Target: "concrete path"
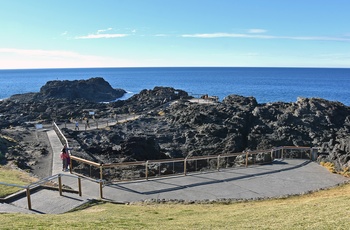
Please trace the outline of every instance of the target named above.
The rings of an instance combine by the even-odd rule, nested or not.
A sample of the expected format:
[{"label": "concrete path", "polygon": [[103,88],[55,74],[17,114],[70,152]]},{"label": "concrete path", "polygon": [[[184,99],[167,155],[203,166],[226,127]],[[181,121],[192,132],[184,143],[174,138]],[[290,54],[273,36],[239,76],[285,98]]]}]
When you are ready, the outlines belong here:
[{"label": "concrete path", "polygon": [[[125,114],[123,115],[119,115],[117,119],[99,119],[93,120],[92,118],[89,122],[89,126],[87,126],[85,121],[79,123],[79,131],[85,131],[105,128],[109,126],[111,126],[133,120],[139,119],[141,115],[134,114],[134,115],[129,114]],[[68,122],[64,123],[60,123],[59,128],[67,128],[72,130],[76,130],[76,126],[74,122]]]},{"label": "concrete path", "polygon": [[237,199],[247,199],[277,197],[313,191],[323,188],[334,186],[345,181],[344,177],[330,173],[324,168],[315,163],[304,160],[284,160],[282,161],[276,161],[271,164],[244,168],[226,169],[219,172],[209,172],[166,178],[120,183],[106,186],[103,191],[106,198],[122,202],[127,202],[147,200],[151,199],[156,200],[169,200],[173,199],[189,201],[204,200]]},{"label": "concrete path", "polygon": [[[350,180],[340,175],[330,173],[323,167],[314,162],[306,160],[292,159],[276,160],[271,164],[227,169],[213,172],[196,173],[185,176],[177,176],[128,182],[122,182],[103,186],[102,193],[104,199],[122,203],[150,200],[173,200],[196,201],[231,199],[249,199],[278,197],[304,193],[335,186]],[[16,201],[10,204],[0,204],[0,212],[58,213],[63,213],[75,208],[93,199],[100,199],[101,192],[99,184],[87,179],[82,179],[82,197],[75,193],[64,192],[60,197],[58,191],[48,190],[40,190],[32,194],[32,212],[27,209],[27,200],[24,198]],[[62,145],[54,131],[47,132],[53,151],[52,174],[62,174],[62,183],[78,192],[78,182],[77,177],[66,172],[62,172],[62,163],[59,156]]]},{"label": "concrete path", "polygon": [[35,192],[31,193],[31,205],[32,209],[30,211],[28,208],[28,202],[26,197],[20,198],[3,207],[6,211],[2,210],[2,208],[0,205],[0,212],[11,212],[15,213],[19,212],[21,213],[44,214],[59,214],[67,212],[84,204],[91,201],[92,198],[84,195],[80,197],[77,193],[65,192],[60,196],[57,190],[46,189],[42,189]]},{"label": "concrete path", "polygon": [[66,173],[62,171],[63,166],[62,161],[60,158],[60,154],[63,147],[63,146],[54,130],[49,130],[51,131],[47,131],[47,133],[51,146],[53,152],[52,159],[52,174],[50,175],[55,175],[61,173]]}]

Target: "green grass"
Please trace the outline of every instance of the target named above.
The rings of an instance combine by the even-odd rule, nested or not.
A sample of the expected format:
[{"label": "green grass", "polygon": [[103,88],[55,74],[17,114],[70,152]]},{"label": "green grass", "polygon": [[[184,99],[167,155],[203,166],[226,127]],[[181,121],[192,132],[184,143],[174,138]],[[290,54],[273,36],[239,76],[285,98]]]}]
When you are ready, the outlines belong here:
[{"label": "green grass", "polygon": [[1,214],[0,219],[2,229],[105,229],[226,229],[338,229],[348,229],[350,221],[350,185],[346,185],[335,189],[319,192],[314,194],[291,198],[230,204],[187,205],[181,204],[125,205],[119,205],[108,203],[95,205],[85,209],[69,213],[58,215]]},{"label": "green grass", "polygon": [[305,195],[287,198],[226,204],[146,204],[121,205],[101,202],[76,211],[58,215],[47,214],[43,215],[21,214],[0,214],[1,229],[294,229],[348,229],[350,221],[350,183],[336,188]]},{"label": "green grass", "polygon": [[[4,182],[10,184],[23,185],[27,185],[35,181],[36,181],[36,179],[31,177],[25,172],[17,170],[12,169],[11,166],[7,165],[8,166],[0,166],[0,182]],[[22,190],[22,188],[0,185],[0,197],[5,197],[16,192],[20,190]]]}]

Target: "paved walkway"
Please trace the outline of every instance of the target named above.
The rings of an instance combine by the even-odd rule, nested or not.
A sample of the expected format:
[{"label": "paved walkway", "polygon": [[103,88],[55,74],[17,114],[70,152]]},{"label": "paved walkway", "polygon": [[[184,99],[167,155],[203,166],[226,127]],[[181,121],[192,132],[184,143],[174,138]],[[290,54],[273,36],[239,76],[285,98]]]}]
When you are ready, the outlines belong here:
[{"label": "paved walkway", "polygon": [[[80,121],[80,122],[78,126],[80,131],[93,130],[94,130],[98,128],[106,128],[106,127],[115,125],[119,123],[122,123],[133,120],[137,119],[142,115],[134,114],[125,114],[123,115],[119,115],[118,118],[114,119],[95,119],[97,120],[91,119],[89,122],[89,126],[86,125],[86,121]],[[68,122],[64,123],[60,123],[59,128],[67,128],[73,130],[77,129],[76,128],[75,122]]]},{"label": "paved walkway", "polygon": [[[249,199],[278,197],[297,194],[304,193],[334,186],[350,180],[339,175],[329,173],[328,170],[314,162],[306,160],[294,159],[284,160],[276,160],[271,164],[237,168],[225,169],[215,172],[196,173],[185,176],[176,176],[156,179],[117,183],[104,186],[102,191],[104,199],[116,202],[124,203],[148,200],[173,200],[196,201],[230,199]],[[58,191],[50,190],[40,190],[32,194],[32,211],[27,210],[27,201],[25,197],[10,204],[0,204],[0,212],[57,213],[63,213],[75,208],[91,200],[100,198],[100,188],[98,183],[86,179],[82,179],[82,198],[75,193],[65,192],[60,197]],[[52,175],[62,173],[62,180],[63,184],[77,191],[78,189],[78,179],[67,172],[61,172],[62,165],[59,155],[62,145],[54,131],[47,131],[53,150],[53,160]]]}]

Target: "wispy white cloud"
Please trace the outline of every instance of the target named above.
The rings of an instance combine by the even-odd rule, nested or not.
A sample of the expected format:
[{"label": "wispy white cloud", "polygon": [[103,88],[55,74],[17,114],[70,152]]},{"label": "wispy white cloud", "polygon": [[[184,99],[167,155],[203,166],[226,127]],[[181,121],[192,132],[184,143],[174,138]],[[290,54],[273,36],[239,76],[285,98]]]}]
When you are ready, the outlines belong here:
[{"label": "wispy white cloud", "polygon": [[250,29],[246,32],[251,33],[255,33],[253,34],[260,33],[266,33],[267,31],[268,30],[260,29]]},{"label": "wispy white cloud", "polygon": [[74,39],[93,39],[110,38],[120,38],[129,36],[129,34],[121,33],[105,33],[105,32],[113,30],[113,28],[109,27],[111,28],[97,30],[97,32],[93,34],[86,35],[80,36],[75,36]]},{"label": "wispy white cloud", "polygon": [[61,36],[64,36],[68,34],[68,31],[63,31],[65,32],[61,33]]},{"label": "wispy white cloud", "polygon": [[349,42],[350,38],[346,37],[335,37],[315,36],[280,36],[266,35],[258,34],[230,33],[205,33],[203,34],[185,34],[181,35],[181,37],[188,38],[242,38],[263,39],[279,39],[300,40],[321,41],[340,41]]},{"label": "wispy white cloud", "polygon": [[97,34],[101,33],[112,30],[114,28],[108,28],[106,29],[102,29],[97,31]]},{"label": "wispy white cloud", "polygon": [[90,35],[82,36],[76,36],[75,39],[92,39],[109,38],[118,38],[130,36],[127,34],[88,34]]},{"label": "wispy white cloud", "polygon": [[350,38],[342,37],[334,37],[316,36],[298,36],[294,37],[288,36],[282,36],[280,37],[275,37],[278,38],[285,39],[302,40],[306,40],[323,41],[346,41],[346,42],[350,41]]},{"label": "wispy white cloud", "polygon": [[270,39],[275,38],[277,37],[266,35],[256,35],[248,34],[230,33],[206,33],[204,34],[187,34],[181,35],[181,37],[200,38],[257,38]]}]

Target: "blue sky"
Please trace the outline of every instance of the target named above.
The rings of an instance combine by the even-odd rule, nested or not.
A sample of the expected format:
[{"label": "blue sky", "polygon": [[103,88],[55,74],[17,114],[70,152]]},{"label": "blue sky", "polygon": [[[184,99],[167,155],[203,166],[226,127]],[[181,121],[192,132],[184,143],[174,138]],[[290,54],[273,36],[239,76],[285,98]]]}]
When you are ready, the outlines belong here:
[{"label": "blue sky", "polygon": [[153,67],[176,66],[288,67],[350,67],[350,1],[346,0],[98,0],[0,0],[0,69],[35,68],[113,67]]}]

